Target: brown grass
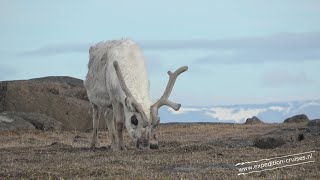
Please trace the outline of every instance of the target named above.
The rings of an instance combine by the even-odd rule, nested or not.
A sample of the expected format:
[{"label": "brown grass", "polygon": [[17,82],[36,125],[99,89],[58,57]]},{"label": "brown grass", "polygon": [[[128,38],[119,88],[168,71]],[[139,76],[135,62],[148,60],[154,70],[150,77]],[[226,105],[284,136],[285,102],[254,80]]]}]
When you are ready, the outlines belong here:
[{"label": "brown grass", "polygon": [[[320,175],[319,149],[320,138],[308,140],[274,149],[264,150],[253,147],[252,140],[257,136],[279,128],[295,126],[303,126],[305,124],[255,125],[209,124],[179,124],[175,125],[159,125],[159,150],[137,150],[132,146],[128,145],[129,150],[118,152],[111,151],[108,140],[106,131],[100,131],[101,148],[92,149],[88,148],[91,138],[91,133],[75,132],[44,132],[38,131],[16,132],[0,132],[0,179],[4,178],[67,179],[73,178],[78,179],[174,179],[306,179],[318,179]],[[250,161],[304,152],[315,150],[316,162],[264,172],[238,176],[238,170],[234,165],[239,162]],[[126,135],[126,144],[130,144]]]}]

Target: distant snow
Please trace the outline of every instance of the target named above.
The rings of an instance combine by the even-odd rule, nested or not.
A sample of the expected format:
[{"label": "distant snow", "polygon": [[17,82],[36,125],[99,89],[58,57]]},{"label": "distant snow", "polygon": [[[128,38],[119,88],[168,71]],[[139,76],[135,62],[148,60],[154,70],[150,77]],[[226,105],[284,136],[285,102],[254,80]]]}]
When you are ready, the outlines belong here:
[{"label": "distant snow", "polygon": [[320,100],[307,100],[305,101],[281,102],[277,103],[259,104],[253,104],[226,106],[209,106],[203,107],[195,106],[181,107],[179,111],[175,111],[171,108],[167,108],[161,112],[161,122],[224,122],[243,123],[246,119],[251,117],[256,116],[263,120],[265,122],[274,123],[278,123],[283,122],[283,120],[291,116],[299,114],[305,114],[311,119],[320,118]]}]

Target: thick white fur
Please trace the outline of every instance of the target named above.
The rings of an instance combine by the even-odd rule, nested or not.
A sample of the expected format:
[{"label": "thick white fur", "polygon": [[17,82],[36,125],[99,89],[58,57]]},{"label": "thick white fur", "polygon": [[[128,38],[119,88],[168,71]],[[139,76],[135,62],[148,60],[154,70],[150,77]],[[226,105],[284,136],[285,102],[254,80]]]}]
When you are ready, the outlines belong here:
[{"label": "thick white fur", "polygon": [[[150,121],[150,107],[152,104],[149,93],[149,83],[146,65],[142,51],[137,44],[130,40],[125,39],[123,40],[117,40],[98,43],[90,48],[90,60],[88,66],[88,73],[84,85],[87,91],[90,102],[96,105],[100,108],[107,108],[111,102],[119,102],[124,105],[124,102],[126,97],[120,86],[113,64],[114,61],[118,61],[120,69],[123,75],[125,83],[135,99],[142,107],[144,112]],[[130,136],[135,136],[129,120],[130,114],[128,109],[124,107],[124,112],[126,117],[125,124]]]},{"label": "thick white fur", "polygon": [[[149,93],[149,83],[146,65],[142,51],[137,44],[130,40],[122,40],[101,42],[90,48],[93,49],[89,56],[91,56],[88,66],[89,70],[84,84],[87,90],[90,101],[100,106],[106,106],[105,101],[114,98],[120,102],[124,102],[125,95],[121,89],[113,64],[114,61],[118,61],[122,73],[126,84],[133,96],[142,107],[149,120],[150,118],[150,107],[152,104]],[[115,90],[117,92],[109,92]]]}]

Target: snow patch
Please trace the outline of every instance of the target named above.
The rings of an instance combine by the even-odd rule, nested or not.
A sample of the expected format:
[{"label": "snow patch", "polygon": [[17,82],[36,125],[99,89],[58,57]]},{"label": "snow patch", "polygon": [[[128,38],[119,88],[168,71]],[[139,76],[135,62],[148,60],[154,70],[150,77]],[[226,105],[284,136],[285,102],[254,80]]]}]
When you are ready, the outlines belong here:
[{"label": "snow patch", "polygon": [[239,109],[229,108],[213,107],[215,108],[211,108],[210,111],[204,113],[207,115],[213,118],[217,118],[219,120],[224,121],[228,121],[232,120],[236,122],[236,123],[240,123],[244,122],[245,119],[248,118],[255,116],[258,116],[259,114],[264,112],[268,110],[264,108],[241,108]]},{"label": "snow patch", "polygon": [[288,107],[274,106],[269,107],[270,110],[275,111],[286,113],[288,112]]},{"label": "snow patch", "polygon": [[190,112],[197,112],[202,111],[205,109],[203,108],[181,108],[177,111],[173,110],[175,109],[169,108],[168,109],[171,113],[176,115],[183,114]]}]

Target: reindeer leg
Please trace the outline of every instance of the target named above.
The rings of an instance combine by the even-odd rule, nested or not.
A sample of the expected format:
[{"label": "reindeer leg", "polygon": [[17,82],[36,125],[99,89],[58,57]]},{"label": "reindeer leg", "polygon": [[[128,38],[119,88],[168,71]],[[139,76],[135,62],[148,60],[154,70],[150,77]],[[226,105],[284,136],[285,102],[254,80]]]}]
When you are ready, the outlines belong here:
[{"label": "reindeer leg", "polygon": [[91,106],[92,104],[93,110],[93,137],[91,142],[91,146],[92,148],[97,147],[98,141],[98,134],[99,118],[100,118],[99,115],[99,110],[98,106],[92,103]]},{"label": "reindeer leg", "polygon": [[107,125],[109,134],[110,144],[111,142],[111,147],[112,149],[116,149],[116,138],[115,125],[115,121],[114,114],[112,117],[106,120]]},{"label": "reindeer leg", "polygon": [[113,113],[112,108],[108,109],[106,109],[104,113],[104,116],[106,124],[108,131],[109,140],[112,148],[112,150],[115,145],[115,137],[114,133],[115,129]]},{"label": "reindeer leg", "polygon": [[115,119],[116,127],[115,131],[116,137],[115,136],[116,144],[116,149],[119,150],[124,150],[126,149],[124,145],[123,138],[123,130],[125,119],[124,113],[123,106],[121,103],[117,102],[113,104],[113,110]]}]

